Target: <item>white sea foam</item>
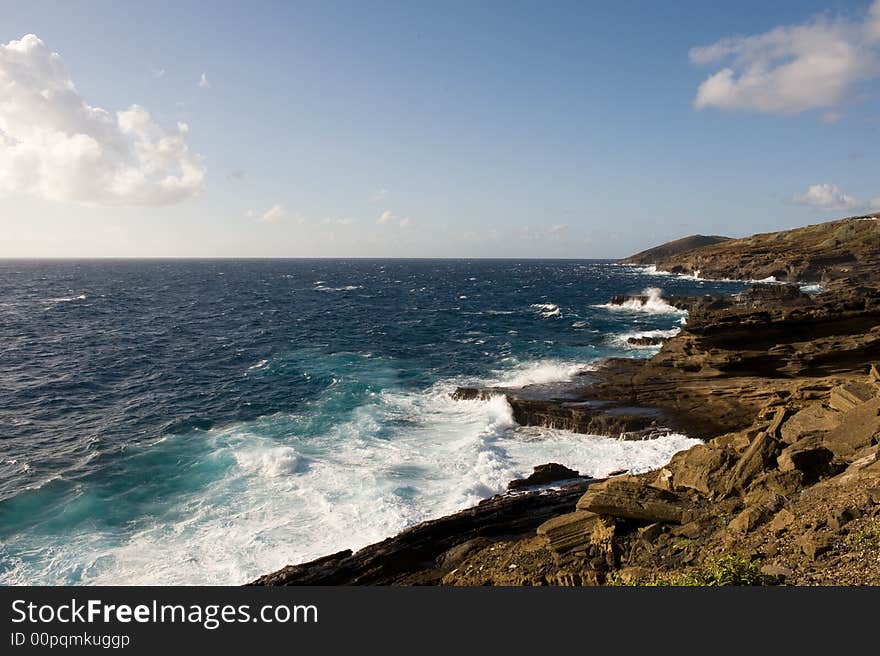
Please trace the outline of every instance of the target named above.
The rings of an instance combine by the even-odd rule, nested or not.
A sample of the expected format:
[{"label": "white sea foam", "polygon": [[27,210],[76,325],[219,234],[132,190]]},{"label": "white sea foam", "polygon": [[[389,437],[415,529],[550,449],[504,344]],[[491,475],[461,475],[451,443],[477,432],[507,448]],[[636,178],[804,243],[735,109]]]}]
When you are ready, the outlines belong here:
[{"label": "white sea foam", "polygon": [[730,283],[759,284],[787,284],[786,282],[777,280],[776,276],[770,276],[760,279],[707,278],[702,276],[700,270],[696,270],[691,273],[675,273],[658,269],[657,266],[653,265],[620,265],[631,267],[636,274],[655,276],[673,276],[677,278],[699,282]]},{"label": "white sea foam", "polygon": [[630,349],[659,349],[661,345],[641,346],[630,343],[628,340],[632,338],[642,338],[647,337],[651,338],[668,339],[678,334],[681,330],[679,327],[666,330],[660,329],[638,331],[638,330],[609,335],[606,341],[611,345],[617,348]]},{"label": "white sea foam", "polygon": [[641,292],[645,299],[633,298],[619,304],[608,303],[594,306],[595,307],[617,312],[633,312],[653,314],[687,314],[687,310],[682,310],[671,305],[662,298],[662,289],[655,287],[648,287]]},{"label": "white sea foam", "polygon": [[360,285],[349,285],[334,287],[330,287],[322,285],[318,285],[317,282],[314,288],[316,291],[329,292],[352,291],[363,289],[365,288]]},{"label": "white sea foam", "polygon": [[308,462],[296,450],[288,446],[278,446],[271,443],[249,446],[234,453],[235,460],[242,470],[253,475],[270,478],[294,474],[304,468]]},{"label": "white sea foam", "polygon": [[62,297],[46,299],[50,302],[59,303],[72,302],[80,300],[86,300],[87,297],[86,294],[80,294],[80,295],[69,297]]},{"label": "white sea foam", "polygon": [[813,295],[821,293],[825,291],[824,286],[818,283],[806,283],[799,285],[800,290],[804,293],[809,295]]},{"label": "white sea foam", "polygon": [[508,387],[520,387],[528,385],[568,381],[580,374],[595,368],[594,364],[551,359],[531,361],[517,364],[511,369],[495,372],[495,376],[482,383],[489,385]]},{"label": "white sea foam", "polygon": [[[553,461],[599,477],[620,468],[641,472],[664,464],[676,452],[697,442],[677,434],[642,442],[516,427],[510,407],[502,396],[485,401],[455,401],[448,395],[456,381],[445,381],[424,392],[385,391],[319,436],[299,436],[296,416],[276,415],[222,429],[171,438],[148,449],[199,449],[199,460],[216,465],[223,476],[178,497],[151,521],[135,523],[126,535],[89,530],[66,535],[64,543],[53,546],[50,559],[10,562],[0,578],[3,583],[70,582],[92,584],[232,584],[245,582],[287,564],[301,562],[345,548],[356,549],[384,538],[418,522],[450,513],[504,490],[511,479],[527,475],[535,465]],[[170,476],[189,476],[184,470]]]},{"label": "white sea foam", "polygon": [[538,312],[540,316],[544,318],[557,317],[561,317],[561,311],[558,305],[551,303],[540,303],[538,304],[532,304],[530,307]]}]

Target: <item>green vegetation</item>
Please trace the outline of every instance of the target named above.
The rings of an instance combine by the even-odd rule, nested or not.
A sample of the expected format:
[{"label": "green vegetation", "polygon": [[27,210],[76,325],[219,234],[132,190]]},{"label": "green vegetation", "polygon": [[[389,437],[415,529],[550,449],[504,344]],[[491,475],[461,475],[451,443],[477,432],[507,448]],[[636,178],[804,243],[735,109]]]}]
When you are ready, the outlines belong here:
[{"label": "green vegetation", "polygon": [[773,584],[774,580],[760,571],[761,563],[759,559],[752,560],[739,553],[731,553],[706,560],[700,568],[685,573],[665,575],[657,575],[649,579],[623,579],[615,572],[608,581],[608,585],[617,586],[758,586]]},{"label": "green vegetation", "polygon": [[846,537],[845,542],[848,547],[853,550],[860,550],[880,546],[880,520],[876,519],[871,519],[863,524],[858,530],[849,533]]}]

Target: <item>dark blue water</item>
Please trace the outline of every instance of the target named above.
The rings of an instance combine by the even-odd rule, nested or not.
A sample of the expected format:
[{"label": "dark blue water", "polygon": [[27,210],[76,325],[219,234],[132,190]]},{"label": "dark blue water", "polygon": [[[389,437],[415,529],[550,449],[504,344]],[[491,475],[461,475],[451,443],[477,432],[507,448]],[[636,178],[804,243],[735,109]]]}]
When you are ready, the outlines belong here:
[{"label": "dark blue water", "polygon": [[622,466],[653,467],[690,442],[683,435],[637,444],[514,426],[505,402],[453,402],[447,393],[461,382],[524,383],[566,379],[596,359],[610,355],[649,356],[654,350],[627,347],[626,334],[676,330],[684,316],[661,302],[623,310],[600,307],[611,295],[659,287],[668,293],[735,292],[741,284],[697,281],[590,261],[214,260],[206,261],[3,261],[0,267],[0,581],[9,583],[238,583],[284,564],[380,539],[408,525],[455,510],[503,489],[508,480],[551,458],[595,475]]}]

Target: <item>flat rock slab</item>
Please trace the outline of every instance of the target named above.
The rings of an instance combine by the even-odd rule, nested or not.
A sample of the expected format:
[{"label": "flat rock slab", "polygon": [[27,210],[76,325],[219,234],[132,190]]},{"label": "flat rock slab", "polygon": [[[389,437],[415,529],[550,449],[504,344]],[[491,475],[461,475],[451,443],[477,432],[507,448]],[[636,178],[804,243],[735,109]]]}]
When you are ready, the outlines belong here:
[{"label": "flat rock slab", "polygon": [[619,518],[651,522],[659,522],[680,524],[683,516],[683,499],[675,493],[658,489],[640,482],[618,479],[614,479],[590,487],[577,504],[577,509]]},{"label": "flat rock slab", "polygon": [[870,444],[875,437],[880,433],[880,397],[875,397],[870,400],[854,408],[845,414],[840,424],[826,435],[825,442],[828,447],[835,455],[845,457],[850,456],[859,449]]}]

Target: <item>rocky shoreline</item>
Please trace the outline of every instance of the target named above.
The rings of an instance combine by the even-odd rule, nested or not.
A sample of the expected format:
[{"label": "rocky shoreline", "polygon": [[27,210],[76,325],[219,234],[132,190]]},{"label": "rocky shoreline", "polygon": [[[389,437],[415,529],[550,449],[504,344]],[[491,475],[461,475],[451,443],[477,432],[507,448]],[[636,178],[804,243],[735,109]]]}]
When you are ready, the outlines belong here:
[{"label": "rocky shoreline", "polygon": [[[353,554],[347,551],[283,569],[254,581],[259,585],[371,584],[527,585],[636,584],[880,584],[880,236],[880,221],[871,215],[739,240],[698,236],[676,241],[624,260],[623,264],[652,264],[669,271],[711,277],[821,283],[826,290],[811,298],[794,285],[760,284],[737,296],[672,298],[668,302],[688,311],[687,324],[650,359],[609,359],[571,383],[509,388],[458,388],[453,396],[461,401],[505,395],[517,423],[635,439],[651,439],[670,431],[701,437],[706,442],[676,455],[665,467],[649,473],[592,480],[557,465],[537,468],[534,477],[513,484],[510,492],[453,515],[419,525]],[[611,303],[640,303],[646,299],[617,297]]]}]

